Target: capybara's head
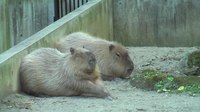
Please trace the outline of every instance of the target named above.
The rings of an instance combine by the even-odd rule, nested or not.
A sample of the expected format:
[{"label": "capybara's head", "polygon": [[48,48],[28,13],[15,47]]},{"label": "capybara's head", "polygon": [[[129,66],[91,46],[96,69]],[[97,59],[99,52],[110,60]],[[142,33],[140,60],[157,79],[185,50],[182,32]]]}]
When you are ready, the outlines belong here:
[{"label": "capybara's head", "polygon": [[131,75],[132,72],[134,68],[134,64],[130,57],[127,49],[123,46],[117,43],[112,43],[111,45],[110,43],[108,50],[109,48],[109,52],[110,58],[108,61],[109,63],[109,67],[111,74],[117,77],[124,78],[126,78]]},{"label": "capybara's head", "polygon": [[96,64],[96,59],[94,54],[88,50],[84,48],[75,48],[71,47],[70,49],[70,53],[71,53],[74,66],[81,71],[89,74],[93,72],[95,70]]}]

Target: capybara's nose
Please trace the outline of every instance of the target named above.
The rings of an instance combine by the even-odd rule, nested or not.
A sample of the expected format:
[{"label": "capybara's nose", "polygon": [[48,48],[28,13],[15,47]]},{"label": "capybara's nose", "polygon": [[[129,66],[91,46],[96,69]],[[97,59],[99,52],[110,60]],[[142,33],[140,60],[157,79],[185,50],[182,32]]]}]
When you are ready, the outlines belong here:
[{"label": "capybara's nose", "polygon": [[127,73],[130,74],[132,73],[133,69],[134,68],[129,68],[128,70],[127,68]]},{"label": "capybara's nose", "polygon": [[89,59],[89,63],[92,64],[96,64],[96,58],[93,56],[92,55]]},{"label": "capybara's nose", "polygon": [[134,64],[132,62],[131,66],[127,69],[127,74],[129,74],[130,75],[134,69]]},{"label": "capybara's nose", "polygon": [[90,59],[89,62],[90,64],[94,64],[96,62],[95,59]]}]

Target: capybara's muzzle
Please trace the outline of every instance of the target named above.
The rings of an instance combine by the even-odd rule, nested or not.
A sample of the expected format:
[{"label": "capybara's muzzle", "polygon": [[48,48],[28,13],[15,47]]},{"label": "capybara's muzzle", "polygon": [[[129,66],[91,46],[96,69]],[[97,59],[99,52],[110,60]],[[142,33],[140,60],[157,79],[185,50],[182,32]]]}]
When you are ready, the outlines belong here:
[{"label": "capybara's muzzle", "polygon": [[128,69],[126,70],[127,76],[130,76],[134,69],[134,65],[132,61],[131,60],[130,66],[126,68]]},{"label": "capybara's muzzle", "polygon": [[90,54],[89,59],[89,63],[90,65],[94,65],[95,67],[96,63],[96,59],[94,55],[92,54]]}]

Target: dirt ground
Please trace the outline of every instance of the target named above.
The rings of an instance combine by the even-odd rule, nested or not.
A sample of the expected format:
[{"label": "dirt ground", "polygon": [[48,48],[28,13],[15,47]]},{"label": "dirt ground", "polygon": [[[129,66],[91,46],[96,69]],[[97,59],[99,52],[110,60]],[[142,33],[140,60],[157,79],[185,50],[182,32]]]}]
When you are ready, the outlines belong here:
[{"label": "dirt ground", "polygon": [[[108,98],[104,99],[91,97],[52,97],[44,98],[34,97],[26,95],[20,94],[14,94],[9,96],[5,98],[0,101],[0,112],[200,112],[200,95],[191,96],[187,94],[176,94],[162,93],[158,93],[154,91],[146,91],[133,87],[129,84],[129,80],[117,79],[113,81],[104,81],[106,87],[110,92],[114,98],[109,100]],[[147,68],[151,68],[159,70],[164,72],[171,73],[177,75],[181,75],[181,66],[183,66],[183,60],[186,54],[193,51],[199,48],[194,47],[188,48],[169,48],[147,47],[128,47],[129,51],[132,58],[135,64],[135,69],[132,75],[139,71]]]}]

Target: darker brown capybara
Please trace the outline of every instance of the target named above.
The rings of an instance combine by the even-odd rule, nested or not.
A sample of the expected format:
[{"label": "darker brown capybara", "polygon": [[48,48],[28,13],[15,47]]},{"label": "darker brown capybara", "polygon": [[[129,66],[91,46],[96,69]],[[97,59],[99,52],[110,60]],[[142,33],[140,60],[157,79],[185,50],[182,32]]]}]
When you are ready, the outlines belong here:
[{"label": "darker brown capybara", "polygon": [[124,78],[126,78],[130,76],[134,68],[134,66],[133,61],[132,61],[126,48],[120,44],[116,42],[113,42],[94,37],[88,34],[81,32],[77,32],[70,34],[56,43],[56,47],[59,51],[64,52],[68,51],[70,47],[79,46],[79,47],[83,47],[83,46],[87,49],[88,49],[95,54],[97,60],[97,64],[99,67],[101,75],[104,81],[105,80],[111,80],[117,77]]},{"label": "darker brown capybara", "polygon": [[36,96],[73,96],[80,95],[87,96],[106,97],[110,95],[107,90],[106,90],[100,77],[100,74],[96,67],[96,59],[94,54],[88,50],[83,48],[70,48],[68,52],[62,53],[56,49],[48,48],[43,48],[36,50],[24,57],[20,66],[19,74],[20,73],[21,90],[26,93]]}]

